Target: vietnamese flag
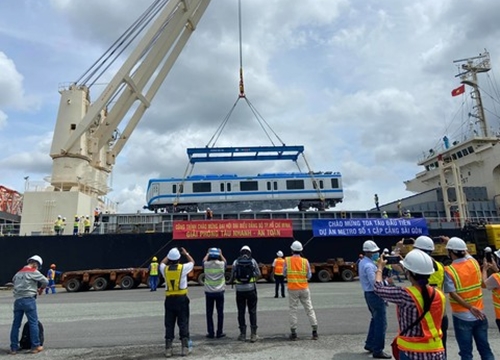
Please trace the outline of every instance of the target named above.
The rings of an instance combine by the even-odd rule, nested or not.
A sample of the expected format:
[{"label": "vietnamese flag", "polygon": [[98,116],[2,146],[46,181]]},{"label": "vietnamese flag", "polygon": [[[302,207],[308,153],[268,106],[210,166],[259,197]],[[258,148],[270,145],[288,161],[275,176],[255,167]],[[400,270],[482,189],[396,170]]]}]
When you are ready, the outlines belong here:
[{"label": "vietnamese flag", "polygon": [[463,94],[465,91],[465,85],[463,84],[457,88],[453,89],[451,93],[451,94],[453,97],[456,96]]}]

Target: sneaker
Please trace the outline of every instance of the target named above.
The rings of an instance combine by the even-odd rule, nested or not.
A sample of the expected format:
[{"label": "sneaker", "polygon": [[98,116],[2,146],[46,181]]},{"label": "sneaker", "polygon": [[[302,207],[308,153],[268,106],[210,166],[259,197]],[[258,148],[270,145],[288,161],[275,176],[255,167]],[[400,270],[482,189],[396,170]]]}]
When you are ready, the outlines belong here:
[{"label": "sneaker", "polygon": [[318,340],[318,335],[317,331],[313,331],[312,334],[312,340]]},{"label": "sneaker", "polygon": [[169,347],[171,348],[166,348],[165,351],[165,357],[172,357],[173,355],[173,348]]},{"label": "sneaker", "polygon": [[275,295],[274,298],[278,298],[278,295]]},{"label": "sneaker", "polygon": [[11,355],[17,355],[17,351],[15,350],[10,350],[9,353]]},{"label": "sneaker", "polygon": [[226,337],[226,334],[225,333],[219,333],[221,334],[217,334],[216,337],[216,338],[220,339],[218,338],[222,338]]},{"label": "sneaker", "polygon": [[292,332],[289,337],[290,340],[295,341],[297,340],[297,334],[296,332]]},{"label": "sneaker", "polygon": [[382,352],[377,354],[373,354],[373,358],[382,359],[392,359],[392,356],[388,354],[383,351]]},{"label": "sneaker", "polygon": [[212,334],[208,334],[207,333],[206,338],[213,339],[214,339],[215,336]]},{"label": "sneaker", "polygon": [[368,351],[370,353],[374,352],[373,351],[373,350],[369,348],[365,345],[364,348],[364,350]]},{"label": "sneaker", "polygon": [[251,334],[251,337],[250,342],[254,343],[259,339],[257,335],[258,334],[253,333],[255,334]]},{"label": "sneaker", "polygon": [[38,346],[30,351],[32,352],[30,353],[35,354],[40,352],[44,350],[43,346]]}]

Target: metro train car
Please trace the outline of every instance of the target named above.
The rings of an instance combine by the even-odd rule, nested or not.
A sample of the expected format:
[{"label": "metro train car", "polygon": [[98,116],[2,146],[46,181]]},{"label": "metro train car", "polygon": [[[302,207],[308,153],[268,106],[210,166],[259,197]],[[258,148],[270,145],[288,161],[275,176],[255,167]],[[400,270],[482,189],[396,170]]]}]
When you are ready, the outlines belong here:
[{"label": "metro train car", "polygon": [[316,172],[312,174],[306,173],[287,173],[259,174],[255,176],[240,176],[235,174],[213,175],[196,175],[190,176],[185,179],[180,178],[150,179],[148,184],[147,195],[147,209],[157,212],[158,211],[178,212],[183,211],[191,212],[199,210],[199,204],[209,204],[243,202],[282,201],[293,201],[300,211],[305,210],[311,207],[321,210],[331,207],[343,200],[342,178],[340,172]]}]

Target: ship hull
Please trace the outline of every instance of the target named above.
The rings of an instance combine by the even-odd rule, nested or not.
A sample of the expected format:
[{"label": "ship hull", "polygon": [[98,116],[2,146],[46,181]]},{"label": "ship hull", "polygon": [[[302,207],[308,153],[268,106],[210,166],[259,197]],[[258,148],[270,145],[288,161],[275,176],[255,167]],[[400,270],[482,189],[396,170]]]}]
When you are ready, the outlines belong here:
[{"label": "ship hull", "polygon": [[[30,236],[0,237],[0,259],[2,266],[0,270],[0,286],[10,282],[13,276],[25,263],[27,258],[35,254],[40,255],[44,261],[42,272],[46,271],[53,262],[59,271],[68,271],[92,269],[147,267],[152,256],[156,256],[161,260],[171,247],[185,247],[199,266],[209,247],[220,247],[229,262],[234,262],[243,244],[251,247],[254,258],[260,263],[271,264],[278,250],[284,251],[285,255],[290,253],[290,245],[296,239],[304,244],[304,255],[312,262],[324,262],[328,259],[341,258],[347,261],[355,261],[361,251],[363,243],[368,237],[314,237],[311,230],[296,230],[292,233],[294,238],[216,239],[182,240],[172,240],[173,233],[110,234],[78,236]],[[402,238],[399,237],[373,237],[381,249],[389,248]],[[461,236],[460,230],[455,229],[445,230],[440,228],[439,233],[433,234],[431,229],[431,236],[447,235],[452,236]]]}]

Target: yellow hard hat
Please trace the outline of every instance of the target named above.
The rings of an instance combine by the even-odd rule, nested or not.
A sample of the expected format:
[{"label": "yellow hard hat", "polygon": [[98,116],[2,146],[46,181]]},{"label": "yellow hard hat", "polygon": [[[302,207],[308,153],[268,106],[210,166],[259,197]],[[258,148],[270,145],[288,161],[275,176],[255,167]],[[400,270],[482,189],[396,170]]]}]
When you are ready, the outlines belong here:
[{"label": "yellow hard hat", "polygon": [[157,257],[154,256],[152,259],[152,261],[157,261]]}]

